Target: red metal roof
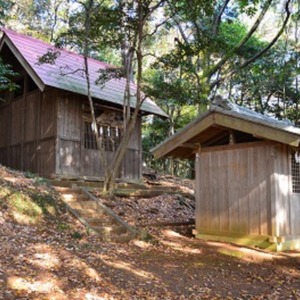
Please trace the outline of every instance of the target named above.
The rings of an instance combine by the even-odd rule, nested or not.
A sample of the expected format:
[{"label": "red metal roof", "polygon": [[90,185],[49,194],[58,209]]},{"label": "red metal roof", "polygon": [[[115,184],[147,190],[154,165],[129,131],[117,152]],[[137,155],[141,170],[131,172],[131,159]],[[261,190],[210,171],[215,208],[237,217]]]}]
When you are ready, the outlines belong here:
[{"label": "red metal roof", "polygon": [[[20,34],[8,29],[1,29],[4,33],[1,45],[6,42],[9,47],[14,47],[24,60],[23,63],[25,69],[31,68],[29,74],[34,74],[44,85],[61,89],[85,95],[87,94],[86,82],[82,72],[73,72],[84,68],[84,63],[83,56],[70,51],[55,48],[54,46],[40,40]],[[126,82],[125,79],[112,79],[107,82],[103,88],[95,83],[99,75],[99,70],[112,66],[89,57],[88,61],[91,84],[91,91],[94,98],[103,100],[121,105],[123,105],[124,90]],[[154,114],[166,117],[168,116],[150,99],[146,99],[142,107],[142,111],[150,114]],[[58,50],[60,53],[54,64],[38,64],[38,58],[47,53],[49,49]],[[135,85],[131,83],[132,93],[134,96]],[[135,97],[132,97],[132,106],[135,107]]]}]

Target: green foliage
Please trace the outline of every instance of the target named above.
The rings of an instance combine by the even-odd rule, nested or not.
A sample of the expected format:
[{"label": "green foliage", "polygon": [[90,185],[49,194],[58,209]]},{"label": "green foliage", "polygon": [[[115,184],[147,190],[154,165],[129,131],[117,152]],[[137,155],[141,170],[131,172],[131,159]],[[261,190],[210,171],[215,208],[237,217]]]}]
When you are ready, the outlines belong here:
[{"label": "green foliage", "polygon": [[38,58],[38,64],[40,65],[45,63],[47,64],[54,65],[56,61],[56,59],[60,56],[60,52],[56,49],[49,49],[47,53]]},{"label": "green foliage", "polygon": [[12,8],[13,4],[13,2],[9,0],[0,0],[0,24],[2,27],[5,23],[7,19],[9,12]]},{"label": "green foliage", "polygon": [[298,123],[299,118],[297,108],[300,94],[295,85],[295,78],[297,78],[298,72],[297,62],[298,58],[298,54],[287,50],[285,43],[280,42],[265,56],[256,61],[250,66],[234,75],[230,81],[230,88],[236,92],[230,92],[232,100],[238,103],[254,109],[262,113],[270,113],[281,119],[288,118]]},{"label": "green foliage", "polygon": [[68,224],[60,222],[61,223],[58,223],[56,228],[58,232],[59,231],[66,231],[71,229],[71,226]]},{"label": "green foliage", "polygon": [[56,202],[54,198],[50,195],[39,193],[35,191],[29,189],[25,191],[24,190],[18,191],[12,186],[9,185],[5,188],[1,188],[1,197],[6,200],[0,204],[0,207],[7,209],[16,222],[20,223],[31,224],[38,224],[42,222],[45,218],[51,218],[56,216],[58,207]]},{"label": "green foliage", "polygon": [[75,232],[71,234],[71,237],[74,239],[82,239],[83,236],[80,232],[76,231]]},{"label": "green foliage", "polygon": [[[10,65],[6,64],[3,63],[1,57],[0,59],[0,93],[9,90],[7,91],[12,91],[19,87],[17,86],[19,85],[15,84],[13,80],[16,75],[17,77],[17,73],[12,70]],[[0,100],[4,100],[1,97],[0,95]]]},{"label": "green foliage", "polygon": [[146,90],[148,95],[149,95],[156,99],[157,104],[169,115],[169,118],[164,120],[158,117],[150,118],[146,118],[143,123],[143,135],[142,142],[144,151],[149,152],[149,150],[169,136],[183,127],[193,119],[197,114],[197,109],[193,104],[194,99],[193,97],[194,93],[192,89],[193,87],[189,82],[187,78],[179,78],[170,73],[164,73],[150,68],[145,75],[145,80],[147,81],[148,85]]},{"label": "green foliage", "polygon": [[[120,59],[118,56],[118,52],[111,49],[116,48],[116,44],[120,45],[121,43],[122,36],[120,28],[120,21],[121,17],[120,12],[113,3],[113,1],[93,1],[87,0],[83,2],[75,1],[77,4],[77,9],[71,12],[68,21],[68,29],[60,33],[59,37],[55,40],[58,47],[63,47],[67,46],[79,53],[83,53],[85,46],[87,40],[88,42],[89,50],[88,56],[94,58],[101,59],[109,63],[115,63],[120,64]],[[86,22],[85,13],[88,9],[89,19],[90,17],[88,36],[86,30]]]},{"label": "green foliage", "polygon": [[[252,108],[263,113],[272,113],[280,118],[288,117],[299,123],[298,109],[300,96],[297,76],[299,72],[298,41],[297,35],[299,14],[296,4],[292,18],[294,29],[287,33],[284,42],[280,41],[262,56],[258,57],[249,65],[243,68],[243,64],[252,58],[268,45],[270,38],[266,39],[260,35],[259,28],[247,38],[250,26],[243,21],[244,15],[253,23],[262,10],[270,2],[261,0],[242,0],[232,1],[222,10],[226,1],[220,0],[209,1],[203,0],[193,0],[189,1],[179,0],[159,1],[142,1],[141,15],[151,15],[143,28],[143,54],[149,53],[143,57],[143,68],[142,81],[144,92],[155,100],[171,118],[164,120],[156,118],[146,119],[143,125],[143,141],[144,151],[148,150],[184,126],[206,107],[215,94],[219,93],[235,102]],[[134,41],[139,27],[136,1],[90,0],[79,1],[21,0],[14,5],[16,13],[13,17],[20,22],[21,18],[26,32],[49,40],[54,36],[57,47],[67,46],[80,53],[84,52],[86,43],[88,46],[88,56],[114,64],[118,68],[109,68],[99,77],[99,84],[113,78],[120,78],[126,74],[126,69],[121,67],[124,62],[121,58],[123,42]],[[9,66],[0,66],[0,88],[13,89],[12,74],[9,70]],[[280,16],[278,25],[274,20],[274,27],[280,27],[282,23],[281,13],[276,6],[279,1],[273,1],[269,9],[273,9],[272,14]],[[2,21],[8,13],[11,3],[0,1],[3,5],[0,14]],[[53,63],[57,57],[58,53],[52,52],[42,58],[42,62]],[[132,42],[130,50],[135,56],[137,52],[136,43]],[[153,14],[150,9],[159,3],[159,10]],[[86,23],[86,11],[89,16],[89,24]],[[133,61],[133,70],[137,64],[137,60]],[[88,24],[89,29],[87,34],[86,28]],[[291,36],[295,37],[293,44]]]},{"label": "green foliage", "polygon": [[6,25],[11,28],[19,32],[34,36],[45,41],[53,41],[56,36],[62,31],[66,29],[69,12],[73,5],[73,0],[54,0],[56,1],[48,0],[19,0],[14,2],[7,14]]}]

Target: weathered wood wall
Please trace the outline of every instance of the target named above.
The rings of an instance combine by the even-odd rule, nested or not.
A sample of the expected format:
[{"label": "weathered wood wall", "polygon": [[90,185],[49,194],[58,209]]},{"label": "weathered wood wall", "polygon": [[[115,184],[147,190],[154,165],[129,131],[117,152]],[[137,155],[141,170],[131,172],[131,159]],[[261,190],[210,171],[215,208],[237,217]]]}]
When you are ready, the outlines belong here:
[{"label": "weathered wood wall", "polygon": [[[43,176],[49,176],[55,172],[55,147],[56,125],[56,118],[55,111],[56,103],[50,90],[42,94],[38,89],[28,92],[26,92],[26,83],[24,93],[15,99],[11,96],[7,103],[0,107],[1,128],[0,131],[0,162],[5,165],[15,169],[37,173]],[[25,83],[27,79],[25,76]]]},{"label": "weathered wood wall", "polygon": [[272,231],[274,236],[287,236],[291,234],[291,225],[290,223],[291,219],[290,202],[291,182],[290,169],[291,171],[290,161],[290,157],[287,145],[279,144],[272,148],[273,166],[271,177],[271,199],[273,204],[272,209],[272,215],[275,216],[272,220]]},{"label": "weathered wood wall", "polygon": [[[4,105],[0,106],[0,118],[1,122],[0,133],[0,163],[18,170],[29,171],[45,176],[61,175],[80,176],[91,176],[104,177],[104,172],[98,150],[85,149],[84,144],[84,133],[83,104],[86,100],[85,97],[51,88],[48,88],[43,94],[38,90],[27,92],[15,99],[11,99]],[[130,140],[129,146],[124,160],[120,169],[118,177],[134,179],[140,178],[141,160],[141,120],[139,119]],[[113,158],[113,152],[108,151],[104,153],[110,163]]]},{"label": "weathered wood wall", "polygon": [[[86,149],[84,146],[84,116],[89,115],[84,112],[83,107],[86,106],[86,98],[82,96],[70,93],[65,93],[61,91],[57,97],[58,101],[57,146],[56,174],[60,175],[83,176],[87,176],[104,177],[104,169],[100,157],[99,151],[91,149]],[[141,120],[139,119],[130,140],[128,148],[126,152],[125,157],[118,175],[119,178],[136,179],[140,179],[141,159]],[[105,151],[105,156],[109,166],[113,158],[114,153],[110,151]],[[106,111],[110,112],[110,108],[105,108]]]},{"label": "weathered wood wall", "polygon": [[275,218],[276,213],[272,206],[272,198],[271,194],[275,192],[271,188],[274,161],[280,161],[281,158],[274,160],[275,150],[276,144],[261,142],[242,144],[231,146],[224,146],[207,148],[203,148],[199,155],[199,161],[197,165],[197,185],[196,226],[197,232],[210,233],[245,235],[272,235],[272,222]]},{"label": "weathered wood wall", "polygon": [[141,163],[142,159],[141,154],[142,156],[141,145],[141,119],[140,117],[137,121],[135,128],[132,134],[130,139],[128,148],[125,155],[122,166],[122,177],[129,179],[139,179],[141,176]]},{"label": "weathered wood wall", "polygon": [[298,194],[292,194],[290,198],[290,207],[291,215],[290,213],[291,223],[291,235],[294,236],[300,236],[300,195]]},{"label": "weathered wood wall", "polygon": [[58,91],[58,108],[57,112],[58,116],[57,131],[57,149],[56,156],[57,154],[56,174],[79,176],[81,173],[81,137],[82,115],[81,105],[80,98],[78,95]]}]

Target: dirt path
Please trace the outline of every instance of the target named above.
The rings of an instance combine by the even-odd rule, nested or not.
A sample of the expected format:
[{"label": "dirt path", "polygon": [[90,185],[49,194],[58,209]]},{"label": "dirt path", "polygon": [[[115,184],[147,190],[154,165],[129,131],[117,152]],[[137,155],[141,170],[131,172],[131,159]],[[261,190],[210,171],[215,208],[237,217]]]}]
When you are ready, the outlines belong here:
[{"label": "dirt path", "polygon": [[[264,252],[226,244],[205,242],[184,237],[169,229],[162,230],[156,227],[146,228],[156,236],[156,243],[150,244],[134,240],[129,244],[102,243],[97,236],[88,234],[85,228],[65,210],[54,191],[42,179],[29,176],[0,166],[0,300],[72,300],[137,299],[168,300],[193,299],[300,299],[300,252],[285,254],[271,254]],[[128,221],[138,225],[152,221],[187,220],[193,215],[193,203],[176,196],[165,195],[149,199],[122,199],[123,207],[120,202],[112,203],[117,207],[121,207],[124,218]]]},{"label": "dirt path", "polygon": [[146,299],[300,299],[300,254],[288,255],[267,254],[263,252],[220,243],[208,243],[183,237],[170,230],[163,230],[156,245],[147,244],[143,242],[135,241],[130,244],[111,244],[99,242],[96,236],[86,235],[79,239],[72,237],[68,232],[58,232],[48,227],[38,231],[33,227],[16,225],[11,223],[4,223],[0,228],[0,299]]}]

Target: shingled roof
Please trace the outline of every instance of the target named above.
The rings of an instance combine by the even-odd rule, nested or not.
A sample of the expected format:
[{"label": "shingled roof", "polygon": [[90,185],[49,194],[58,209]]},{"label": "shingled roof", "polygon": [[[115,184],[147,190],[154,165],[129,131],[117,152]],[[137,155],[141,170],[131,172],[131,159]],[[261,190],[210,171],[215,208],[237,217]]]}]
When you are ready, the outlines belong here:
[{"label": "shingled roof", "polygon": [[[53,46],[40,40],[20,34],[8,29],[2,29],[4,34],[0,43],[0,52],[5,43],[9,47],[19,61],[41,90],[43,92],[46,86],[53,87],[68,91],[74,92],[79,94],[86,95],[87,91],[86,82],[81,72],[74,72],[75,70],[82,69],[84,64],[83,56],[67,50],[57,49]],[[124,91],[126,82],[125,79],[112,79],[107,82],[103,88],[95,83],[99,75],[99,71],[112,66],[89,57],[88,61],[91,83],[91,91],[94,98],[123,106]],[[163,110],[158,107],[151,99],[147,98],[144,102],[141,109],[145,113],[158,115],[163,117],[167,117]],[[47,53],[49,49],[56,50],[60,52],[59,56],[56,60],[55,64],[38,64],[38,58]],[[131,103],[133,108],[135,105],[135,97],[132,97]],[[131,87],[134,92],[135,88],[133,83]]]}]

